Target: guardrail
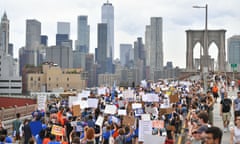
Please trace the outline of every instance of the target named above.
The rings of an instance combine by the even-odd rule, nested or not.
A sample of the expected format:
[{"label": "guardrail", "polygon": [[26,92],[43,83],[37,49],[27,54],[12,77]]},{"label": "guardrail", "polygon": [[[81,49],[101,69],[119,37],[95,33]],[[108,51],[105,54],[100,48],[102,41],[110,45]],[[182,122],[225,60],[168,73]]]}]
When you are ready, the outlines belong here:
[{"label": "guardrail", "polygon": [[5,109],[3,107],[1,111],[0,109],[0,119],[3,121],[14,119],[16,118],[16,114],[19,113],[21,114],[21,117],[29,115],[31,115],[31,113],[35,110],[37,105],[36,104],[30,105],[26,104],[25,106],[14,106],[13,108],[9,108]]},{"label": "guardrail", "polygon": [[7,129],[8,135],[11,135],[12,133],[12,128],[13,130],[12,125],[13,122],[16,118],[16,114],[19,113],[21,114],[20,120],[23,122],[26,118],[30,118],[33,116],[31,115],[34,110],[35,110],[37,105],[36,104],[30,105],[26,104],[25,106],[21,106],[19,107],[15,106],[12,108],[4,109],[4,107],[1,111],[0,109],[0,119],[1,119],[3,124],[4,124],[5,129]]}]

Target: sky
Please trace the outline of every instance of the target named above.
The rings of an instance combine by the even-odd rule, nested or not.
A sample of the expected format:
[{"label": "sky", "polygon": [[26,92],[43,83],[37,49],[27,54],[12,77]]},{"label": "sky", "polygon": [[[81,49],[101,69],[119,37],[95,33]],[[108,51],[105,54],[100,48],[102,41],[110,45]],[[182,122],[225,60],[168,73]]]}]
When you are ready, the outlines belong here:
[{"label": "sky", "polygon": [[[109,2],[113,4],[114,8],[115,23],[114,21],[115,41],[115,58],[120,58],[119,45],[123,43],[132,44],[140,37],[142,37],[144,41],[145,26],[150,24],[150,17],[162,17],[163,21],[163,41],[164,63],[165,66],[167,61],[172,61],[174,66],[178,66],[181,68],[185,68],[186,64],[186,30],[202,30],[205,26],[205,8],[199,9],[193,8],[194,5],[203,6],[208,5],[208,29],[226,29],[226,52],[227,50],[227,38],[240,34],[240,0],[155,0],[109,0]],[[101,6],[108,0],[0,0],[0,16],[2,16],[5,10],[10,21],[10,43],[14,43],[14,57],[18,58],[18,49],[25,46],[26,32],[26,19],[35,19],[41,22],[42,35],[48,35],[48,46],[55,45],[55,36],[57,32],[57,22],[70,22],[71,28],[70,38],[74,42],[77,38],[77,16],[82,15],[87,15],[90,28],[90,52],[94,54],[94,50],[97,46],[97,24],[101,22]],[[217,59],[217,49],[216,45],[211,45],[210,48],[209,53],[213,58]],[[194,49],[194,57],[199,59],[199,53],[200,49],[197,44]]]}]

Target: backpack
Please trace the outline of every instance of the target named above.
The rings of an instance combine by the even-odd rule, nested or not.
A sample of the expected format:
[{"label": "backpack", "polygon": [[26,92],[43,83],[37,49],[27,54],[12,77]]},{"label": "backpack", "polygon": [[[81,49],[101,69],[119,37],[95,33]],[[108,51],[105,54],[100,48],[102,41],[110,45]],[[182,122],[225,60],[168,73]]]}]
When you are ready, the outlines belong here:
[{"label": "backpack", "polygon": [[225,112],[229,112],[231,107],[231,101],[228,99],[223,99],[222,102],[222,111]]}]

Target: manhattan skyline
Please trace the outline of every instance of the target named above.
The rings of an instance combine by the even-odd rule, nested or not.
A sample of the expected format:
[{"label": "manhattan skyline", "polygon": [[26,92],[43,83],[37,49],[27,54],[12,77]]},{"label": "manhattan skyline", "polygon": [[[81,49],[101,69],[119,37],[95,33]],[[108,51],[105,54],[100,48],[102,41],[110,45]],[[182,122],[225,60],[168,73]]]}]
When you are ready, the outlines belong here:
[{"label": "manhattan skyline", "polygon": [[[137,37],[141,37],[144,38],[145,26],[150,24],[150,17],[163,17],[163,42],[164,64],[165,65],[167,61],[172,61],[175,66],[185,67],[186,61],[186,35],[185,31],[189,29],[204,29],[205,19],[205,9],[192,9],[193,5],[205,6],[205,4],[208,4],[208,29],[226,29],[226,39],[234,35],[239,35],[240,31],[239,27],[240,23],[240,11],[238,7],[240,5],[240,1],[232,0],[227,3],[223,0],[204,1],[200,0],[193,1],[189,0],[180,1],[174,0],[169,1],[159,0],[144,1],[130,0],[132,1],[123,0],[119,1],[115,0],[110,0],[108,1],[114,5],[115,20],[114,24],[115,26],[115,46],[115,58],[119,58],[119,50],[120,44],[133,44]],[[90,28],[90,52],[94,54],[94,50],[97,46],[97,24],[101,22],[101,6],[108,0],[91,0],[87,1],[79,0],[72,0],[71,3],[66,0],[53,0],[49,1],[43,0],[30,1],[30,0],[19,1],[15,0],[0,0],[1,7],[0,12],[1,18],[5,10],[10,21],[10,38],[9,42],[14,44],[14,57],[18,57],[18,49],[23,46],[25,46],[26,24],[26,19],[35,19],[42,23],[42,35],[48,35],[49,46],[55,45],[55,36],[57,33],[57,22],[70,22],[71,28],[70,37],[74,42],[77,38],[77,17],[80,15],[87,15],[88,17]],[[215,57],[216,56],[212,53],[217,49],[212,45],[209,52],[211,56]],[[196,52],[196,57],[200,54]]]}]

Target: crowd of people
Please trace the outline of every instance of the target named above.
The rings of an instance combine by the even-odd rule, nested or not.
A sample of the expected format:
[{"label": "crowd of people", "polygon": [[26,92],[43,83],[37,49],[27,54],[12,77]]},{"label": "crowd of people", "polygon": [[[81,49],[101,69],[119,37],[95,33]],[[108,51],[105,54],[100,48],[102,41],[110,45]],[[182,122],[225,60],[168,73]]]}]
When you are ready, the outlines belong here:
[{"label": "crowd of people", "polygon": [[[112,92],[110,88],[106,88],[106,94],[99,95],[92,91],[88,97],[94,98],[98,98],[99,102],[97,108],[83,108],[78,116],[74,115],[72,107],[68,103],[68,98],[58,98],[54,101],[48,103],[47,107],[44,111],[36,109],[32,114],[32,119],[20,120],[20,114],[16,114],[16,119],[12,124],[12,134],[8,136],[8,133],[2,122],[0,122],[0,143],[11,143],[36,144],[137,144],[143,142],[139,140],[139,121],[142,119],[141,114],[149,114],[151,121],[158,120],[165,122],[161,128],[152,127],[152,134],[164,139],[164,144],[172,144],[177,142],[178,135],[182,133],[187,133],[186,144],[220,144],[223,132],[231,132],[231,143],[235,144],[240,141],[240,93],[238,93],[238,98],[233,101],[228,97],[226,82],[222,79],[213,79],[209,84],[207,92],[203,91],[203,80],[190,80],[182,81],[170,80],[172,81],[162,80],[155,83],[151,82],[131,88],[136,96],[132,99],[127,99],[122,94],[124,90],[119,88]],[[135,118],[134,124],[126,123],[123,122],[124,116],[116,114],[105,114],[104,110],[107,104],[113,105],[122,110],[126,110],[126,115]],[[223,130],[214,125],[213,116],[213,111],[220,93],[221,97],[220,104],[220,113],[222,117],[224,129]],[[141,94],[152,93],[158,97],[158,101],[150,102],[143,102]],[[230,130],[229,127],[232,107],[234,112],[236,126]],[[142,103],[142,109],[134,109],[131,107],[132,103]],[[105,119],[101,125],[95,123],[100,115]],[[169,112],[162,112],[163,104],[172,110]],[[61,134],[54,133],[53,129],[58,129],[61,128]],[[174,95],[177,96],[173,103],[169,97]],[[187,126],[183,131],[182,127],[185,123]]]}]

